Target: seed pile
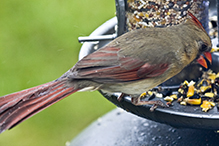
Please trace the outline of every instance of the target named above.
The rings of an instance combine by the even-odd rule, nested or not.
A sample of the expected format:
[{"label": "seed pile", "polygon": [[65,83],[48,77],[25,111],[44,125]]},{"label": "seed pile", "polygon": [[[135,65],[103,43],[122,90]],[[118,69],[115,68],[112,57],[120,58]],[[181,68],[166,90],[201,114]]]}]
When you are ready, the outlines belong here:
[{"label": "seed pile", "polygon": [[204,2],[207,0],[127,0],[126,22],[127,30],[128,31],[130,31],[134,29],[150,27],[161,27],[175,25],[180,23],[186,20],[187,11],[189,10],[191,13],[195,14],[198,19],[201,20],[201,15],[203,18],[203,14],[200,14],[201,10],[203,12],[205,8]]},{"label": "seed pile", "polygon": [[152,90],[145,93],[145,97],[148,97],[148,100],[151,100],[153,98],[158,97],[162,98],[166,101],[168,105],[172,105],[172,101],[176,101],[180,104],[185,106],[188,105],[193,105],[200,106],[203,112],[206,112],[211,109],[215,106],[219,104],[219,73],[215,73],[210,70],[207,70],[209,71],[203,73],[202,77],[200,78],[198,82],[190,81],[191,82],[185,81],[180,85],[180,86],[177,91],[174,91],[162,90],[162,87],[155,90]]}]

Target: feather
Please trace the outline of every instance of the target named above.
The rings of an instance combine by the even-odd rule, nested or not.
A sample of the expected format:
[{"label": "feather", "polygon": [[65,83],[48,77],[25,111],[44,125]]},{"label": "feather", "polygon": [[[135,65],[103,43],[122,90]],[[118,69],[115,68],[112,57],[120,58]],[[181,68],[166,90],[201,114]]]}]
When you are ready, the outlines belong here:
[{"label": "feather", "polygon": [[205,32],[205,30],[203,26],[199,20],[190,12],[188,10],[188,15],[189,15],[192,21],[197,27],[201,29]]},{"label": "feather", "polygon": [[55,81],[51,82],[31,88],[18,92],[0,97],[0,104],[1,102],[0,109],[0,133],[6,130],[6,129],[10,129],[26,119],[34,115],[49,106],[53,104],[67,96],[79,90],[72,87],[66,87],[65,85],[65,81],[61,80],[62,81]]},{"label": "feather", "polygon": [[123,82],[132,81],[154,77],[161,75],[168,68],[168,64],[167,63],[159,64],[154,64],[146,63],[142,61],[139,59],[128,56],[126,57],[123,55],[118,55],[120,50],[119,48],[111,47],[106,47],[98,51],[97,51],[87,56],[77,63],[74,69],[77,73],[71,78],[82,79],[86,78],[98,82]]}]

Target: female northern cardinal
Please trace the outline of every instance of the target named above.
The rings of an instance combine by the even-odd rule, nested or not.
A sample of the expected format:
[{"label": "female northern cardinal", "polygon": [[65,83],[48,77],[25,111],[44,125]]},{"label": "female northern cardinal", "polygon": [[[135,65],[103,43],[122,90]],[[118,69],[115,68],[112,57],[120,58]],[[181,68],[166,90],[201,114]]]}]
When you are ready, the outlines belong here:
[{"label": "female northern cardinal", "polygon": [[104,47],[85,57],[75,64],[76,65],[59,78],[54,81],[25,90],[0,97],[0,132],[13,127],[19,123],[67,96],[77,91],[96,90],[104,90],[108,92],[119,92],[131,95],[133,104],[137,105],[148,104],[158,104],[165,106],[158,101],[140,101],[139,95],[144,92],[158,85],[177,74],[186,66],[196,59],[198,59],[198,62],[207,68],[206,62],[201,54],[204,53],[207,59],[211,62],[211,56],[209,52],[211,49],[211,40],[199,21],[189,12],[189,17],[185,23],[165,28],[157,28],[141,29],[129,32],[117,38]]}]

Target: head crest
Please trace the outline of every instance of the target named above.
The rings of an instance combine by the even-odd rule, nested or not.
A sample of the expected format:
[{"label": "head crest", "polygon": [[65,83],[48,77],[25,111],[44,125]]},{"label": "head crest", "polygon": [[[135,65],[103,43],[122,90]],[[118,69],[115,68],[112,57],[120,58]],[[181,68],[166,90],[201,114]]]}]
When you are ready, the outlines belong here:
[{"label": "head crest", "polygon": [[188,11],[188,14],[191,19],[196,26],[205,31],[205,29],[204,29],[202,24],[201,23],[192,13]]}]

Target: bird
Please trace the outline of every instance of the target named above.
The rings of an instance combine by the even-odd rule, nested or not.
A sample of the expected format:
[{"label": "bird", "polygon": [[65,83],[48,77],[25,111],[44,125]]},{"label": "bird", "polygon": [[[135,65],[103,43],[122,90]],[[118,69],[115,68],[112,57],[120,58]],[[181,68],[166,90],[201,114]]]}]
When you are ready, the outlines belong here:
[{"label": "bird", "polygon": [[210,62],[212,61],[210,51],[212,47],[211,40],[201,23],[198,20],[192,13],[188,12],[188,18],[184,23],[164,28],[144,28],[131,31],[124,34],[118,37],[103,47],[79,60],[75,65],[60,77],[53,81],[34,87],[10,94],[0,97],[0,133],[15,126],[30,117],[66,97],[78,91],[89,91],[100,90],[111,93],[118,92],[125,94],[130,95],[132,99],[131,102],[137,106],[147,104],[156,104],[166,108],[166,105],[159,100],[157,101],[142,101],[140,94],[155,87],[182,71],[186,66],[195,61],[196,61],[206,68],[207,68],[207,64],[205,58]]}]

